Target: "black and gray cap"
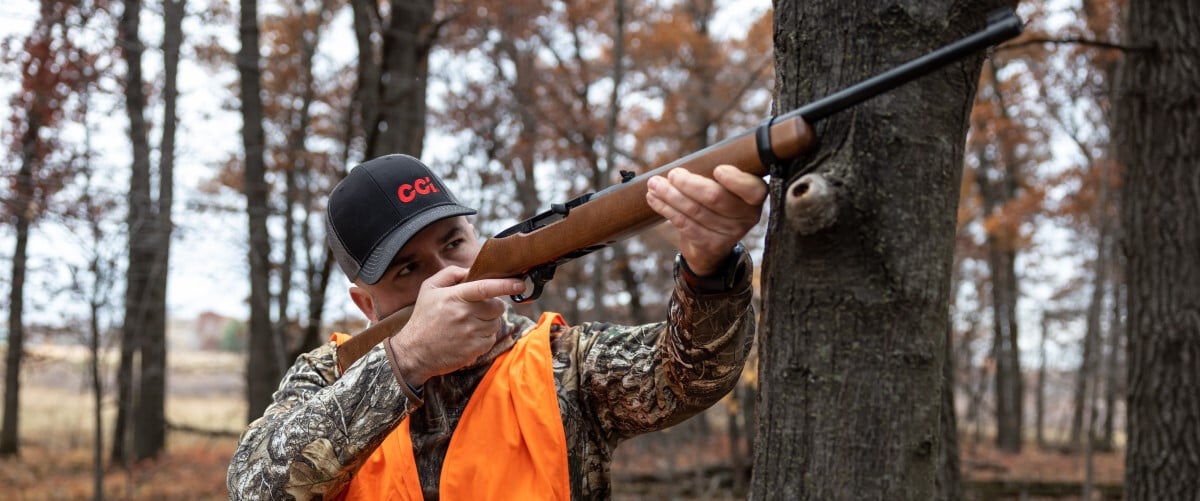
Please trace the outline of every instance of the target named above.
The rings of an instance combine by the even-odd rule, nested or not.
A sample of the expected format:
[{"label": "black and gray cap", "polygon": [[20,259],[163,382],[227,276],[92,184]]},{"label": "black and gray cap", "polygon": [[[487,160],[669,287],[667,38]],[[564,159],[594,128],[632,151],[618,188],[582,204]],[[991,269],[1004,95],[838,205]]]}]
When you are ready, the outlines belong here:
[{"label": "black and gray cap", "polygon": [[393,259],[411,237],[430,224],[442,219],[462,215],[471,215],[477,212],[460,204],[441,179],[419,160],[407,155],[396,154],[379,157],[359,164],[335,187],[328,200],[327,215],[327,241],[340,267],[351,280],[359,279],[368,284],[377,283]]}]

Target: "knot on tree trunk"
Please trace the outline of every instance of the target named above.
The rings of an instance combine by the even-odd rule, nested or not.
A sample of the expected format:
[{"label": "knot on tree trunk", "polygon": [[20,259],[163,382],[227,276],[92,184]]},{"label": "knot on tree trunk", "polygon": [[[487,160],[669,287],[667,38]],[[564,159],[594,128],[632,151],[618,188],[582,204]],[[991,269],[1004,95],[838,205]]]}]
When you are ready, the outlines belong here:
[{"label": "knot on tree trunk", "polygon": [[836,219],[837,215],[836,190],[822,174],[813,173],[804,175],[795,181],[788,187],[785,195],[786,219],[791,228],[802,235],[809,235],[815,233],[832,225]]}]

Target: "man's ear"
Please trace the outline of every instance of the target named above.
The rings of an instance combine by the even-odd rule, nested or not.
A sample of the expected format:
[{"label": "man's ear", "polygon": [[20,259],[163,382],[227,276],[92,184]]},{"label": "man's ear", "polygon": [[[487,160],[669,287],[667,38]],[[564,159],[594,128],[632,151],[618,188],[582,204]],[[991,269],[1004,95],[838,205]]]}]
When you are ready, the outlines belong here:
[{"label": "man's ear", "polygon": [[363,288],[356,285],[352,285],[349,290],[350,295],[352,300],[359,309],[368,319],[371,324],[375,324],[378,320],[373,299],[369,292]]}]

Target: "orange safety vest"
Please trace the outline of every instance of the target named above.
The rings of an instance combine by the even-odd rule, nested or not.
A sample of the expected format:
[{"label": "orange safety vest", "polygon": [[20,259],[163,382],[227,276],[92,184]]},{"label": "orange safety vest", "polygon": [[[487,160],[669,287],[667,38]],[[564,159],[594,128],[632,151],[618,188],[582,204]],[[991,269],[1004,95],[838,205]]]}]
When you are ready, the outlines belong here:
[{"label": "orange safety vest", "polygon": [[[560,314],[547,312],[542,314],[537,325],[520,339],[511,350],[497,357],[474,391],[451,438],[441,471],[439,490],[442,500],[570,500],[566,439],[559,409],[550,348],[550,329],[555,324],[566,326]],[[410,419],[405,417],[374,451],[336,499],[423,500],[409,429]],[[340,344],[351,336],[336,333],[331,339]]]}]

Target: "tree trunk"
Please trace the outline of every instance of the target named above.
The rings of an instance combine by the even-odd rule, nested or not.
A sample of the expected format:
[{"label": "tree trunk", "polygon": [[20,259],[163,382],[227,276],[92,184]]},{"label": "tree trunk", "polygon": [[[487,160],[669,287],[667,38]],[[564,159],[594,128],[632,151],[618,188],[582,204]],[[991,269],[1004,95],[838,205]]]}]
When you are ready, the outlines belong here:
[{"label": "tree trunk", "polygon": [[[816,129],[824,147],[809,158],[810,167],[837,185],[838,219],[833,225],[809,235],[799,235],[785,222],[781,204],[788,187],[774,179],[764,272],[764,312],[759,349],[761,382],[752,494],[753,499],[928,499],[937,497],[936,478],[943,445],[941,420],[944,353],[956,212],[967,122],[982,59],[978,58],[920,80],[821,123]],[[986,11],[999,2],[975,2],[968,8],[946,0],[899,6],[891,1],[778,1],[775,16],[778,110],[788,110],[905,62],[984,25]]]},{"label": "tree trunk", "polygon": [[[1114,277],[1112,291],[1112,301],[1108,351],[1106,364],[1107,368],[1105,384],[1105,407],[1104,426],[1098,447],[1106,451],[1111,451],[1115,449],[1115,430],[1116,406],[1121,378],[1120,359],[1121,341],[1123,337],[1124,326],[1121,314],[1121,307],[1124,303],[1121,295],[1122,281],[1119,276]],[[1118,256],[1114,253],[1114,259]]]},{"label": "tree trunk", "polygon": [[945,344],[945,361],[943,365],[941,420],[943,443],[942,452],[939,458],[937,484],[938,482],[938,501],[955,501],[963,499],[963,491],[958,442],[956,407],[954,399],[955,371],[953,344],[953,326],[947,321]]},{"label": "tree trunk", "polygon": [[365,140],[366,150],[364,154],[365,159],[376,157],[372,139],[379,124],[380,102],[379,88],[381,65],[380,49],[374,39],[382,29],[382,22],[378,8],[379,2],[372,0],[349,0],[352,10],[355,35],[359,55],[357,62],[357,86],[352,106],[356,106],[359,113],[357,119]]},{"label": "tree trunk", "polygon": [[730,463],[732,474],[732,483],[731,488],[734,495],[743,492],[745,481],[742,473],[745,467],[745,460],[741,445],[742,441],[743,426],[739,421],[740,407],[736,398],[737,388],[733,391],[735,397],[727,408],[727,434],[729,443]]},{"label": "tree trunk", "polygon": [[[284,257],[278,268],[279,292],[277,298],[277,314],[274,328],[275,342],[275,361],[280,374],[286,372],[290,365],[287,357],[290,325],[289,309],[293,275],[295,266],[295,227],[296,223],[294,213],[297,200],[296,169],[303,168],[304,156],[302,135],[306,132],[294,132],[286,155],[292,159],[289,165],[283,166],[285,182],[283,213],[283,224],[285,233],[283,245]],[[306,96],[302,105],[302,113],[306,115],[311,99]]]},{"label": "tree trunk", "polygon": [[[987,259],[991,282],[993,323],[993,355],[996,361],[995,378],[997,445],[1000,449],[1015,453],[1021,450],[1023,432],[1023,382],[1019,358],[1017,307],[1019,292],[1015,267],[1016,255],[1014,234],[1001,235],[996,231],[989,231],[987,237]],[[1017,197],[1020,168],[1015,152],[1015,139],[1000,137],[1002,154],[998,156],[998,162],[993,162],[980,155],[980,172],[976,179],[980,190],[984,215],[991,215],[1004,209],[1007,203]],[[1009,119],[995,64],[989,64],[989,90],[1000,118],[1006,121]],[[992,167],[1001,169],[998,183],[992,182],[988,173]]]},{"label": "tree trunk", "polygon": [[[138,391],[134,392],[133,363],[139,354],[145,358],[142,348],[153,329],[152,325],[155,321],[153,283],[156,272],[155,218],[150,187],[150,157],[145,109],[146,104],[141,67],[143,47],[139,37],[140,0],[126,0],[120,21],[120,46],[126,63],[125,100],[132,151],[132,160],[129,192],[127,196],[128,258],[126,277],[125,311],[122,329],[122,355],[119,379],[122,384],[118,402],[118,415],[114,437],[114,459],[125,462],[143,458],[141,446],[148,439],[141,434],[155,434],[159,430],[151,429],[142,430],[138,426],[151,421],[143,417],[152,407],[142,403],[143,399],[155,400],[155,395],[142,395],[148,387],[144,383],[138,384]],[[131,425],[136,433],[126,437],[125,425]],[[133,451],[124,449],[132,443]],[[142,367],[146,367],[148,362],[142,361]]]},{"label": "tree trunk", "polygon": [[[89,366],[94,406],[93,413],[93,501],[102,501],[104,496],[103,483],[104,472],[103,463],[103,430],[102,407],[103,393],[102,376],[99,365],[100,349],[100,336],[99,317],[101,305],[98,301],[100,298],[93,294],[89,306],[89,350],[90,354]],[[93,256],[90,266],[94,280],[99,281],[100,277],[99,256]]]},{"label": "tree trunk", "polygon": [[259,62],[259,29],[257,23],[257,0],[241,0],[239,28],[241,45],[236,59],[240,76],[243,125],[242,135],[245,158],[244,173],[244,187],[247,201],[250,278],[251,286],[247,374],[248,422],[258,418],[269,404],[281,376],[276,361],[276,342],[270,316],[269,268],[270,242],[266,223],[268,212],[268,188],[265,178],[263,115]]},{"label": "tree trunk", "polygon": [[735,391],[738,391],[739,406],[742,410],[744,415],[744,422],[746,447],[748,456],[751,458],[755,457],[757,421],[757,399],[759,392],[756,388],[749,385],[743,385]]},{"label": "tree trunk", "polygon": [[612,245],[613,253],[613,261],[618,268],[619,274],[624,284],[624,288],[630,295],[629,309],[628,313],[630,322],[637,325],[648,323],[649,319],[641,298],[640,283],[633,267],[633,260],[626,248],[630,244],[626,242],[620,242]]},{"label": "tree trunk", "polygon": [[1085,401],[1088,386],[1094,377],[1101,336],[1101,318],[1108,279],[1109,263],[1109,244],[1108,203],[1109,195],[1107,164],[1102,163],[1096,205],[1093,218],[1099,230],[1096,245],[1097,255],[1094,263],[1093,280],[1093,287],[1086,314],[1086,324],[1080,365],[1076,375],[1076,384],[1074,398],[1074,410],[1070,435],[1070,446],[1077,450],[1081,444],[1081,432],[1083,428],[1086,409]]},{"label": "tree trunk", "polygon": [[1036,438],[1037,446],[1041,449],[1045,449],[1047,445],[1044,434],[1045,400],[1046,360],[1046,343],[1048,332],[1048,320],[1044,311],[1041,323],[1041,337],[1039,345],[1039,365],[1035,399],[1035,416]]},{"label": "tree trunk", "polygon": [[387,30],[382,31],[383,46],[379,79],[368,83],[375,86],[381,111],[375,114],[375,122],[364,122],[364,131],[367,137],[367,158],[394,153],[404,153],[419,158],[422,150],[426,113],[426,85],[428,70],[428,55],[437,33],[433,22],[434,0],[392,0]]},{"label": "tree trunk", "polygon": [[1115,126],[1119,161],[1128,169],[1122,199],[1122,225],[1127,262],[1128,423],[1129,439],[1126,456],[1126,494],[1131,500],[1192,499],[1200,489],[1200,372],[1200,303],[1200,195],[1200,142],[1195,141],[1200,135],[1200,13],[1193,0],[1131,0],[1128,11],[1127,45],[1151,49],[1127,52],[1118,77]]},{"label": "tree trunk", "polygon": [[[130,421],[133,395],[134,379],[133,368],[136,351],[136,339],[132,334],[134,330],[123,328],[120,343],[120,354],[116,379],[117,396],[116,403],[117,412],[113,422],[112,445],[110,458],[115,463],[126,466],[130,457],[126,452],[126,444],[131,437],[126,435],[127,425]],[[130,315],[127,306],[126,316]]]},{"label": "tree trunk", "polygon": [[321,334],[321,326],[325,302],[325,297],[334,259],[331,253],[326,252],[319,269],[313,271],[308,292],[308,315],[303,337],[297,347],[290,355],[293,360],[302,354],[317,347],[322,341]]},{"label": "tree trunk", "polygon": [[23,310],[24,289],[27,259],[27,245],[32,217],[33,177],[36,144],[41,125],[41,118],[35,112],[30,114],[30,121],[22,139],[22,162],[16,178],[14,203],[11,208],[15,222],[16,240],[13,252],[8,324],[8,332],[5,363],[5,387],[3,423],[0,429],[0,456],[16,456],[19,452],[20,369],[23,356],[24,335]]},{"label": "tree trunk", "polygon": [[147,320],[142,327],[142,338],[139,344],[141,354],[137,398],[133,424],[137,432],[134,436],[135,456],[138,460],[156,456],[165,448],[166,428],[165,405],[166,377],[166,295],[171,236],[173,229],[171,210],[173,199],[173,175],[175,134],[177,127],[176,107],[179,55],[182,38],[181,24],[185,9],[184,0],[164,0],[164,33],[162,45],[164,58],[163,123],[159,162],[159,185],[157,206],[151,221],[148,250],[153,256],[145,306]]},{"label": "tree trunk", "polygon": [[995,374],[996,400],[997,447],[1008,452],[1019,452],[1022,444],[1022,425],[1023,381],[1020,367],[1016,312],[1017,293],[1014,251],[992,250],[989,264],[993,274],[994,355],[997,361]]}]

